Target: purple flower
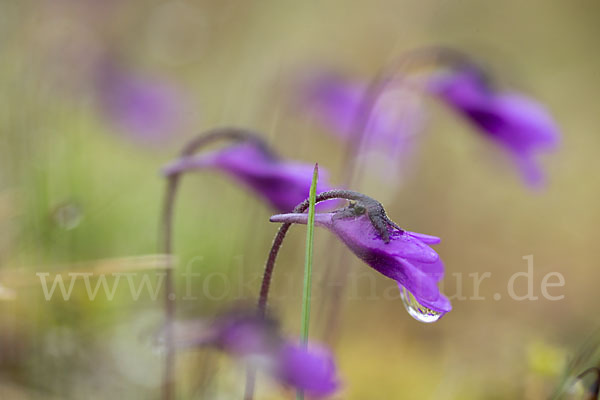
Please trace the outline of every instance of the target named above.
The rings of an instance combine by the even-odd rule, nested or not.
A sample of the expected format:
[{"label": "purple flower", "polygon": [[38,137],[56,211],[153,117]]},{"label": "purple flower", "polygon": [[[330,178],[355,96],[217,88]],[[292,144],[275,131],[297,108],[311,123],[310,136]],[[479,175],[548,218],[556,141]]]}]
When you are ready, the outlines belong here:
[{"label": "purple flower", "polygon": [[[376,151],[394,160],[407,153],[412,149],[416,135],[423,127],[425,119],[421,98],[416,92],[398,85],[389,85],[384,92],[380,94],[372,110],[360,110],[364,103],[367,85],[361,82],[354,82],[332,73],[322,73],[314,76],[304,84],[303,97],[303,102],[315,117],[334,134],[344,140],[355,140],[356,131],[365,129],[364,136],[361,143],[355,143],[363,147],[362,151]],[[360,122],[359,112],[370,112],[366,127],[357,126]]]},{"label": "purple flower", "polygon": [[[200,155],[181,158],[163,168],[163,175],[169,176],[193,169],[204,169],[209,168],[222,170],[263,197],[276,209],[282,212],[291,211],[298,204],[308,197],[312,177],[313,165],[281,160],[254,141],[248,141],[222,149]],[[327,175],[325,171],[323,178],[319,180],[318,191],[328,190]]]},{"label": "purple flower", "polygon": [[[397,282],[407,309],[412,316],[423,322],[434,322],[452,309],[449,301],[439,290],[437,284],[444,276],[444,266],[438,255],[429,245],[440,243],[440,238],[427,235],[394,229],[387,227],[390,241],[386,243],[373,225],[367,214],[353,215],[348,213],[349,208],[329,213],[320,213],[315,215],[315,224],[326,228],[338,236],[357,256],[374,269]],[[307,224],[307,214],[282,214],[270,217],[272,222],[296,223]]]},{"label": "purple flower", "polygon": [[471,69],[459,71],[432,82],[431,88],[432,92],[441,98],[451,107],[466,117],[492,140],[507,150],[515,161],[527,183],[536,186],[543,182],[543,174],[534,159],[536,151],[555,149],[559,141],[559,131],[549,113],[538,103],[522,94],[506,91],[497,91],[491,88],[476,70]]},{"label": "purple flower", "polygon": [[164,142],[180,130],[185,118],[185,111],[187,107],[185,96],[174,86],[165,80],[136,74],[129,70],[117,67],[114,63],[108,63],[100,67],[97,80],[99,101],[103,112],[110,122],[115,125],[133,138],[148,143],[157,143]]},{"label": "purple flower", "polygon": [[365,90],[365,84],[352,83],[340,76],[330,73],[324,73],[315,76],[306,83],[304,89],[305,104],[318,119],[322,124],[330,128],[331,132],[343,139],[347,139],[353,134],[353,125],[356,121],[357,115]]},{"label": "purple flower", "polygon": [[336,375],[336,368],[333,358],[328,350],[322,347],[312,346],[309,351],[302,345],[288,343],[280,349],[279,357],[279,361],[276,371],[278,377],[282,381],[293,387],[301,388],[308,394],[314,396],[324,396],[335,392],[339,385]]},{"label": "purple flower", "polygon": [[258,354],[266,354],[273,348],[280,345],[280,339],[278,336],[277,327],[274,321],[246,314],[232,314],[218,319],[214,322],[212,335],[211,344],[222,349],[229,354],[241,357]]},{"label": "purple flower", "polygon": [[202,347],[212,347],[217,348],[233,357],[243,360],[264,369],[283,385],[302,390],[312,396],[326,396],[336,391],[339,386],[335,364],[331,353],[323,347],[315,346],[304,347],[282,337],[277,324],[273,321],[260,317],[255,314],[241,313],[231,313],[220,317],[211,323],[206,322],[181,325],[176,330],[176,342],[179,348]]}]

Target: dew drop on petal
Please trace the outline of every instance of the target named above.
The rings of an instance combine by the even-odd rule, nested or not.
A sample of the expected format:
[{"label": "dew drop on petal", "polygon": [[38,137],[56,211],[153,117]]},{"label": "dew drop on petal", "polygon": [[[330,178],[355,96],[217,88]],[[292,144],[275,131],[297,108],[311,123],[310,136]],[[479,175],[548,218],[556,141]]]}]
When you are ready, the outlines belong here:
[{"label": "dew drop on petal", "polygon": [[442,313],[432,310],[420,304],[416,299],[413,294],[409,292],[406,288],[402,287],[401,292],[401,297],[404,305],[408,313],[415,319],[421,322],[427,323],[431,323],[435,322],[441,318]]}]

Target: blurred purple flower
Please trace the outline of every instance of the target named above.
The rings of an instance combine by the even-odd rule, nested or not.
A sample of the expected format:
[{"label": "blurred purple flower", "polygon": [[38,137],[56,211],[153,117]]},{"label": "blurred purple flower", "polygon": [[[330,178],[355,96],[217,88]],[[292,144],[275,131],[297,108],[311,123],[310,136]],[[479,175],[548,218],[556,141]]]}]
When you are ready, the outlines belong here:
[{"label": "blurred purple flower", "polygon": [[[361,259],[367,264],[385,276],[394,280],[398,283],[407,309],[412,316],[423,322],[434,322],[452,309],[449,301],[439,290],[437,284],[444,276],[444,266],[438,255],[429,245],[440,243],[440,238],[406,231],[401,231],[387,227],[390,240],[387,244],[378,232],[367,214],[353,215],[348,213],[349,207],[332,213],[320,213],[315,215],[315,224],[327,228],[336,235]],[[307,224],[307,214],[290,214],[273,215],[270,220],[274,222],[295,223]]]},{"label": "blurred purple flower", "polygon": [[[169,176],[190,170],[197,169],[213,168],[223,171],[253,190],[263,197],[276,209],[282,212],[291,211],[298,204],[308,197],[314,166],[291,161],[285,161],[278,158],[257,143],[252,141],[240,143],[215,151],[195,156],[181,158],[164,167],[162,171],[165,176]],[[318,191],[324,191],[329,189],[326,172],[322,172],[323,178],[319,180]]]},{"label": "blurred purple flower", "polygon": [[166,80],[139,75],[129,70],[117,67],[114,63],[107,63],[99,68],[97,80],[99,102],[102,110],[108,120],[133,138],[148,144],[155,144],[165,142],[180,130],[183,123],[187,106],[187,100],[181,91]]},{"label": "blurred purple flower", "polygon": [[[364,131],[361,143],[356,143],[355,146],[363,146],[363,151],[377,150],[392,159],[398,159],[401,155],[410,151],[416,134],[423,128],[425,117],[421,96],[414,91],[398,85],[390,85],[378,97]],[[354,82],[333,73],[321,73],[313,76],[305,81],[301,90],[304,106],[331,132],[343,140],[355,140],[356,131],[364,128],[357,125],[360,117],[358,113],[370,111],[360,109],[364,104],[367,85],[361,82]]]},{"label": "blurred purple flower", "polygon": [[276,369],[276,374],[281,381],[286,383],[290,386],[303,389],[308,394],[314,396],[324,396],[334,393],[339,386],[334,360],[329,351],[323,347],[313,346],[308,351],[303,345],[288,343],[280,349],[278,365]]},{"label": "blurred purple flower", "polygon": [[331,353],[326,349],[318,346],[306,348],[282,337],[277,324],[273,321],[253,314],[243,313],[232,313],[221,316],[211,323],[193,324],[176,330],[177,337],[176,342],[179,348],[202,347],[214,347],[232,356],[246,361],[264,369],[277,380],[284,385],[305,391],[310,396],[326,396],[336,391],[339,386],[335,364]]},{"label": "blurred purple flower", "polygon": [[347,139],[353,134],[353,128],[357,115],[365,90],[365,84],[353,83],[338,75],[331,73],[323,73],[312,77],[304,83],[304,88],[303,92],[305,104],[321,123],[331,129],[332,133],[343,139]]},{"label": "blurred purple flower", "polygon": [[551,116],[539,103],[519,93],[506,91],[502,92],[492,89],[477,71],[472,69],[465,69],[433,81],[429,89],[452,108],[466,117],[492,140],[507,150],[515,161],[527,183],[533,186],[537,186],[543,182],[543,174],[539,167],[534,160],[534,156],[537,151],[556,149],[560,137],[558,129]]},{"label": "blurred purple flower", "polygon": [[210,346],[218,348],[234,356],[243,357],[254,354],[264,354],[270,352],[272,348],[279,346],[278,328],[275,321],[258,317],[255,314],[237,312],[223,315],[210,322],[201,321],[192,326],[192,324],[182,325],[178,332],[179,347],[195,347]]}]

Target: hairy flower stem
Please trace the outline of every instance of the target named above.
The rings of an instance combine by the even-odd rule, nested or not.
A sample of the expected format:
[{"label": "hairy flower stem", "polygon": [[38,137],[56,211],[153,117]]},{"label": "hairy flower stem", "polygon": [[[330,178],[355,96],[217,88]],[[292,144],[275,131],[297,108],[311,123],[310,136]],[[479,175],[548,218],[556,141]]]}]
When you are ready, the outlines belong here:
[{"label": "hairy flower stem", "polygon": [[[265,266],[259,297],[257,308],[260,316],[265,316],[268,298],[273,274],[277,257],[287,233],[293,223],[283,223],[277,232],[273,241]],[[317,194],[315,200],[315,204],[328,200],[335,199],[339,199],[354,200],[360,202],[366,206],[367,212],[372,209],[374,217],[370,219],[379,231],[381,227],[380,224],[375,222],[377,215],[387,219],[380,203],[373,199],[363,194],[354,191],[337,189]],[[246,378],[246,388],[244,400],[252,400],[254,392],[256,373],[253,369],[249,369]],[[303,213],[308,209],[310,199],[308,198],[295,207],[292,213]],[[388,223],[393,224],[390,220]]]},{"label": "hairy flower stem", "polygon": [[[265,267],[258,304],[258,309],[261,315],[265,315],[270,286],[277,256],[287,233],[292,224],[290,223],[283,223],[275,236]],[[379,202],[363,194],[354,191],[339,189],[333,190],[321,193],[316,196],[315,203],[319,203],[327,200],[338,199],[355,200],[367,205],[367,208],[381,206]],[[309,208],[309,199],[305,199],[304,201],[295,207],[292,213],[303,213]],[[381,233],[380,227],[378,223],[374,222],[372,217],[372,222]]]},{"label": "hairy flower stem", "polygon": [[[175,370],[175,347],[174,347],[172,326],[175,314],[175,302],[176,296],[173,275],[173,265],[168,262],[165,279],[165,353],[165,360],[162,385],[162,400],[171,400],[175,398],[174,378]],[[237,128],[218,128],[206,132],[196,137],[186,144],[181,152],[181,157],[189,157],[206,145],[216,141],[225,139],[235,141],[254,141],[267,148],[260,136],[253,132]],[[163,204],[161,223],[161,247],[164,254],[170,257],[173,253],[172,243],[175,200],[181,175],[186,171],[182,171],[167,177],[167,182]]]}]

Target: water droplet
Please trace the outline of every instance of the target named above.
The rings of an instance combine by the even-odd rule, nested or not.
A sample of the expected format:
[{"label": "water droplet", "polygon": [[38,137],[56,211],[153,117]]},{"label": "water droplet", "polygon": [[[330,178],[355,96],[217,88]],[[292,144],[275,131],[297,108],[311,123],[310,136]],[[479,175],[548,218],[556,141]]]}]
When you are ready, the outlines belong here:
[{"label": "water droplet", "polygon": [[442,313],[435,311],[424,306],[419,303],[416,299],[412,293],[411,293],[403,287],[401,291],[401,297],[403,301],[405,307],[407,311],[412,317],[421,322],[427,323],[431,323],[435,322],[441,318]]},{"label": "water droplet", "polygon": [[80,223],[82,219],[82,211],[79,205],[73,202],[65,202],[55,207],[52,213],[52,217],[55,223],[61,228],[67,230],[71,230],[77,227]]}]

